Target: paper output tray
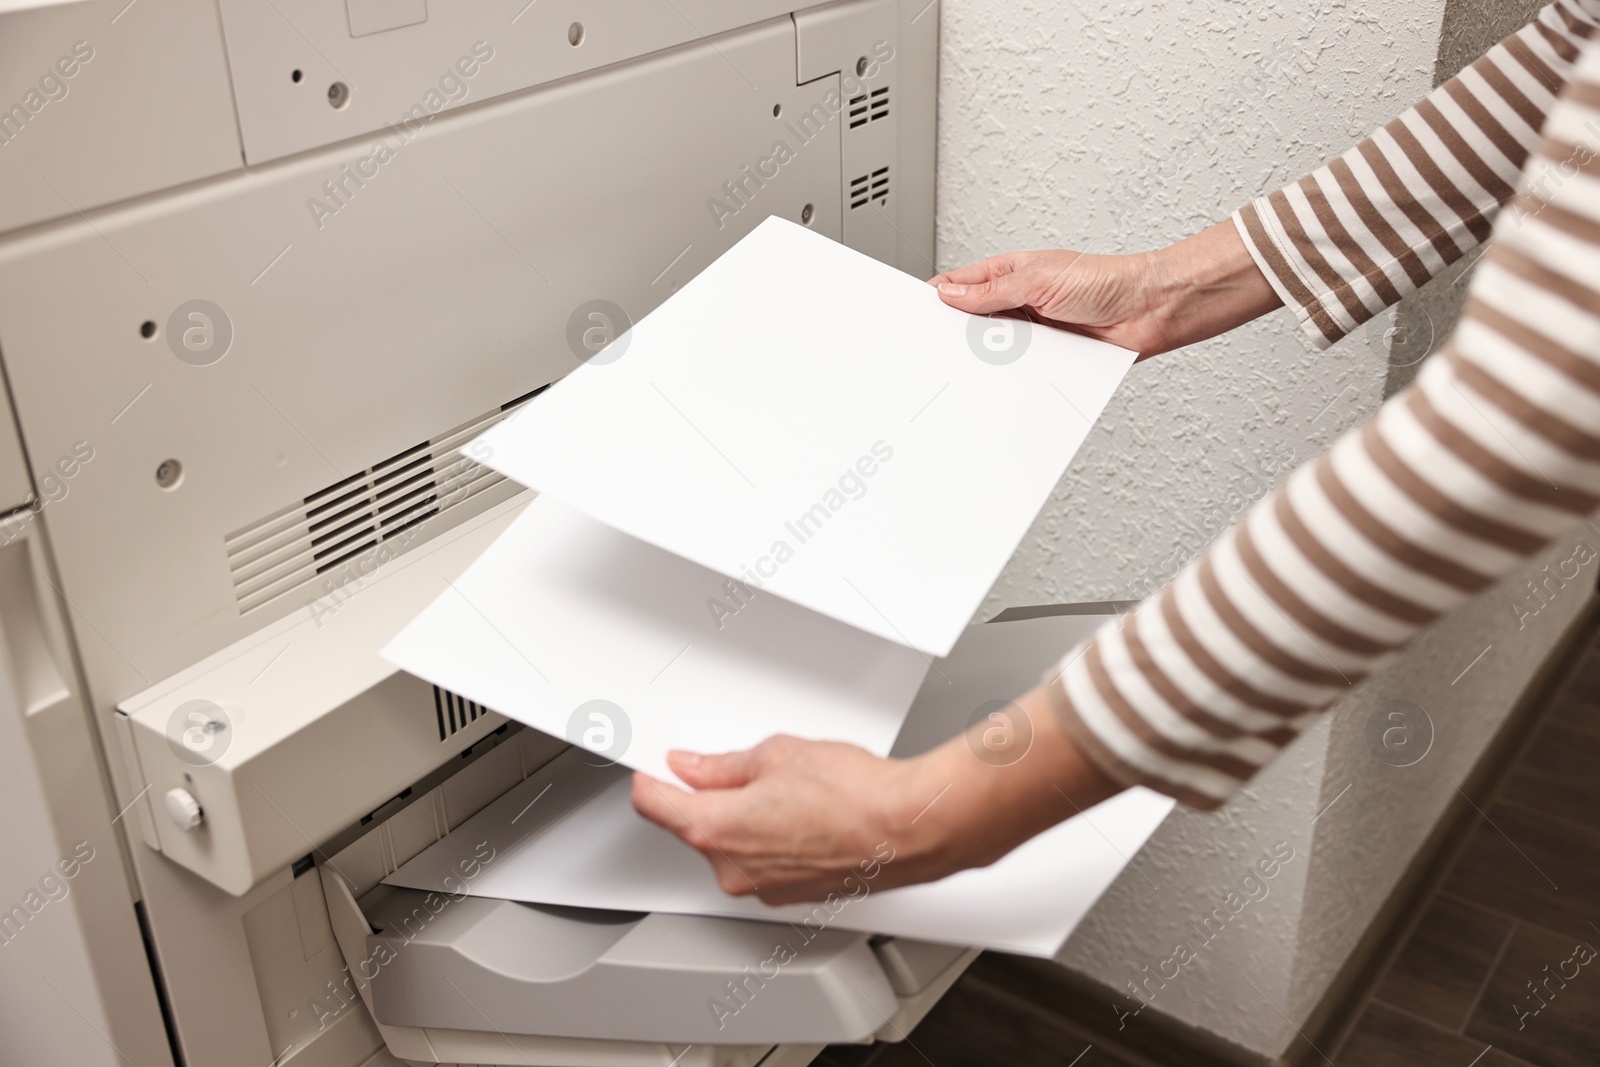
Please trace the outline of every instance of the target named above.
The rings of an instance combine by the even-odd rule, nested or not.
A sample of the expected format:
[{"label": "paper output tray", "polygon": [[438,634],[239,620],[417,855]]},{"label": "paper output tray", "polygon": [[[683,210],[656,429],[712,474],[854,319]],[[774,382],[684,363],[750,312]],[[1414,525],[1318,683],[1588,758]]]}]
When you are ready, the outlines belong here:
[{"label": "paper output tray", "polygon": [[760,970],[780,942],[796,943],[797,932],[786,925],[671,914],[646,914],[547,907],[486,898],[455,899],[413,890],[393,889],[365,913],[377,931],[367,938],[368,958],[392,957],[373,980],[373,1005],[378,1020],[416,1026],[464,1029],[485,1027],[507,1033],[696,1044],[823,1043],[867,1041],[899,1008],[895,994],[864,933],[818,930],[789,963]]},{"label": "paper output tray", "polygon": [[356,902],[340,875],[326,867],[321,871],[338,941],[358,990],[394,1055],[415,1062],[548,1065],[594,1064],[723,1067],[762,1062],[774,1047],[902,1039],[976,955],[978,950],[911,942],[840,930],[811,931],[803,952],[777,969],[761,967],[779,941],[795,942],[798,933],[787,924],[709,917],[549,907],[380,886]]},{"label": "paper output tray", "polygon": [[[415,1063],[521,1064],[525,1067],[792,1067],[808,1063],[823,1044],[903,1039],[976,956],[977,950],[834,929],[809,931],[804,950],[777,969],[762,966],[778,944],[801,936],[790,924],[702,916],[564,908],[379,885],[357,901],[340,874],[327,866],[320,869],[334,929],[355,985],[394,1056]],[[1059,617],[1008,630],[981,649],[979,669],[969,671],[974,686],[1011,685],[1034,675],[1040,659],[1086,635],[1119,605],[1031,609],[1015,618]],[[936,713],[919,717],[917,730],[903,730],[894,753],[905,757],[938,743],[965,726],[964,697],[941,694]]]}]

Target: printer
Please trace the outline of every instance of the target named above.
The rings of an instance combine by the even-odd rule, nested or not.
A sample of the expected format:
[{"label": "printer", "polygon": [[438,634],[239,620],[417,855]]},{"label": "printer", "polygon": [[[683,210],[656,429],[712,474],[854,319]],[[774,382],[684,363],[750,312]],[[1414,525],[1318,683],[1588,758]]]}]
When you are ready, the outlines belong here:
[{"label": "printer", "polygon": [[0,11],[0,601],[0,855],[0,1063],[153,1067],[377,1067],[405,1063],[723,1067],[807,1064],[826,1043],[901,1039],[961,973],[974,950],[828,929],[730,1020],[705,1011],[707,999],[735,994],[772,945],[773,925],[730,919],[548,908],[382,886],[388,874],[560,755],[566,744],[396,670],[377,651],[507,526],[529,496],[459,449],[604,346],[770,215],[781,215],[918,276],[931,274],[938,0],[502,0],[468,5],[429,0],[12,0]]}]

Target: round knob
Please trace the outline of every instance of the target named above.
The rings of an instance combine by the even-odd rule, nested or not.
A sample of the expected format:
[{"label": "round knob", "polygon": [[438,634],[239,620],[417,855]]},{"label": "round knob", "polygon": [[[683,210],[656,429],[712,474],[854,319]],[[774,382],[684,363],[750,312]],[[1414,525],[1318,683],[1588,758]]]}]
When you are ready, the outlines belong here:
[{"label": "round knob", "polygon": [[183,831],[191,831],[200,826],[204,820],[203,810],[197,799],[186,789],[180,787],[169,790],[165,795],[165,801],[168,814],[174,823]]}]

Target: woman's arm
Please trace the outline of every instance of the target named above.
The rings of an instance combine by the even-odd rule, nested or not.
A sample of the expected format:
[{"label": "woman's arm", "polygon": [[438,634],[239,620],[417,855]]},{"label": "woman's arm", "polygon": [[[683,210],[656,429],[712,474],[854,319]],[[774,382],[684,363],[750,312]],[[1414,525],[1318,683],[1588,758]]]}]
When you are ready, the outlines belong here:
[{"label": "woman's arm", "polygon": [[[1035,745],[1015,764],[995,766],[961,738],[913,761],[879,760],[849,746],[782,740],[749,753],[674,763],[675,770],[700,792],[690,793],[638,776],[634,796],[638,810],[700,848],[724,873],[725,888],[778,900],[815,896],[883,841],[908,857],[889,884],[925,880],[991,859],[1120,786],[1142,783],[1206,810],[1222,804],[1331,704],[1434,621],[1520,565],[1600,505],[1600,46],[1590,46],[1552,117],[1528,173],[1555,176],[1531,183],[1497,224],[1494,244],[1474,278],[1460,328],[1409,388],[1268,496],[1159,593],[1067,655],[1038,688],[1017,702],[1034,726]],[[1595,559],[1580,542],[1579,566]]]},{"label": "woman's arm", "polygon": [[1066,251],[1010,253],[932,278],[946,302],[972,313],[989,313],[1025,307],[1039,318],[1134,349],[1146,357],[1216,335],[1283,304],[1290,307],[1312,339],[1324,348],[1477,247],[1511,194],[1552,104],[1570,77],[1582,43],[1600,27],[1600,0],[1559,0],[1424,100],[1325,167],[1238,210],[1231,219],[1159,252],[1125,256],[1095,256]]},{"label": "woman's arm", "polygon": [[1486,241],[1500,209],[1509,200],[1548,115],[1569,79],[1586,40],[1600,28],[1600,0],[1560,0],[1543,8],[1534,21],[1501,42],[1422,101],[1319,170],[1234,212],[1234,221],[1269,280],[1315,342],[1325,348]]}]

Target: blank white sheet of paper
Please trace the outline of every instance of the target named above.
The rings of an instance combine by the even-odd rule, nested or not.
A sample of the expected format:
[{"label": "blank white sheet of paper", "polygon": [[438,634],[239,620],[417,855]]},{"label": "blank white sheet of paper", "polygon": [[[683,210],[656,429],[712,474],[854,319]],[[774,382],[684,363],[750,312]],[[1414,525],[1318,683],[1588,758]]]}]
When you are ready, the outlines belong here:
[{"label": "blank white sheet of paper", "polygon": [[[878,892],[869,880],[841,890],[843,905],[817,913],[813,906],[768,907],[753,898],[730,898],[717,886],[707,861],[675,838],[639,817],[630,807],[630,776],[619,768],[589,767],[582,752],[568,752],[481,811],[385,880],[391,884],[444,892],[460,891],[459,866],[484,841],[496,854],[466,891],[476,895],[547,904],[715,915],[812,923],[1049,957],[1055,955],[1066,938],[1175,806],[1171,798],[1140,788],[1131,789],[1035,837],[989,867],[964,871],[938,882]],[[950,658],[935,664],[908,715],[893,751],[910,756],[963,731],[973,710],[1024,691],[1071,645],[1089,635],[1099,619],[1057,617],[970,627]]]},{"label": "blank white sheet of paper", "polygon": [[936,655],[947,655],[1136,357],[1131,351],[1038,324],[968,315],[944,304],[932,286],[796,224],[774,217],[766,221],[598,355],[478,439],[471,454],[516,481],[552,495],[624,533],[884,638]]},{"label": "blank white sheet of paper", "polygon": [[714,752],[746,748],[780,731],[807,738],[850,741],[880,755],[888,753],[929,663],[919,653],[771,595],[756,593],[729,616],[708,610],[707,600],[727,601],[727,578],[603,525],[551,497],[535,498],[495,543],[381,651],[384,659],[444,689],[621,763],[673,781],[664,756],[674,746]]},{"label": "blank white sheet of paper", "polygon": [[878,891],[864,878],[842,887],[834,904],[770,907],[751,897],[730,897],[719,888],[704,857],[632,811],[630,774],[620,767],[590,767],[582,750],[570,750],[507,793],[384,880],[389,884],[442,892],[462,892],[461,866],[484,841],[494,849],[493,857],[465,890],[471,895],[566,906],[711,915],[813,924],[1007,951],[1050,958],[1172,807],[1171,799],[1140,788],[1131,789],[1039,835],[990,866],[963,871],[934,883]]}]

